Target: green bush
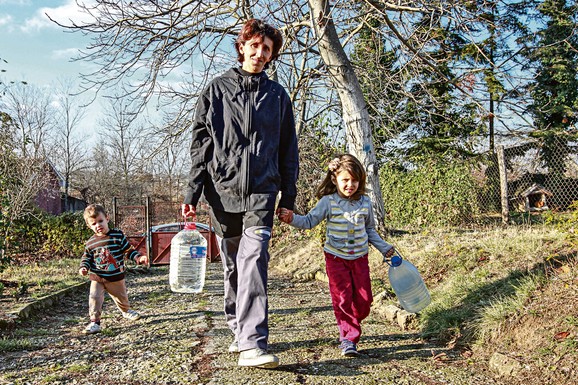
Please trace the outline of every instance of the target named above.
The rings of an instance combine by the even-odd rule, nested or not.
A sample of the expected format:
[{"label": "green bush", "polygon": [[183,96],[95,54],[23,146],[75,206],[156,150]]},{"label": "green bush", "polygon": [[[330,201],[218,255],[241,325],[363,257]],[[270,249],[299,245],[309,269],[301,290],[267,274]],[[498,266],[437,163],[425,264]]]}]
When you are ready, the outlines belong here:
[{"label": "green bush", "polygon": [[38,253],[51,255],[55,257],[71,257],[78,256],[82,253],[85,241],[91,236],[92,232],[86,225],[81,212],[72,213],[68,212],[57,216],[36,212],[35,215],[30,215],[25,218],[14,222],[11,227],[10,231],[12,242],[10,246],[10,250],[6,251],[12,255],[23,254]]},{"label": "green bush", "polygon": [[428,160],[414,169],[409,170],[390,164],[384,165],[380,170],[380,180],[386,215],[386,226],[400,228],[434,226],[455,226],[469,222],[478,211],[476,200],[476,193],[478,188],[472,176],[471,170],[465,162],[448,163],[447,161],[435,160]]},{"label": "green bush", "polygon": [[42,246],[42,251],[56,254],[67,257],[79,256],[83,251],[85,241],[92,235],[92,231],[86,226],[82,212],[78,212],[72,213],[68,212],[57,216],[46,216],[42,224],[42,232],[44,239]]}]

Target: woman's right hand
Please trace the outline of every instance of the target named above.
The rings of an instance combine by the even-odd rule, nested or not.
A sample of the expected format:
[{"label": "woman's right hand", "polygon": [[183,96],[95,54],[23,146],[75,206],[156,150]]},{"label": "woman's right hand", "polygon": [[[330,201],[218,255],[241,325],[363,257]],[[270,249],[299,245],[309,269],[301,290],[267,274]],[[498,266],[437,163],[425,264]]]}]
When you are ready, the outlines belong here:
[{"label": "woman's right hand", "polygon": [[182,215],[185,219],[188,218],[192,218],[192,222],[196,222],[197,218],[196,213],[196,208],[194,205],[188,204],[182,204]]}]

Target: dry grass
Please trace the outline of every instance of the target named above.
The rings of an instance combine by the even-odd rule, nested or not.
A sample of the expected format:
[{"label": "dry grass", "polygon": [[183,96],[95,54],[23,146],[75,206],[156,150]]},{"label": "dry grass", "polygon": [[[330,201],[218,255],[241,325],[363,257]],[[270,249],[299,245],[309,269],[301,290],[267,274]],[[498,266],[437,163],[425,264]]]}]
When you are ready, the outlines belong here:
[{"label": "dry grass", "polygon": [[[420,330],[425,337],[445,341],[449,344],[475,350],[478,356],[489,356],[497,351],[505,352],[529,361],[542,363],[536,366],[552,373],[552,381],[565,377],[567,368],[576,367],[578,362],[578,317],[575,310],[578,306],[578,241],[573,234],[555,226],[539,226],[530,227],[512,227],[482,231],[429,231],[392,237],[387,240],[398,248],[406,258],[418,267],[432,294],[432,303],[420,316]],[[303,241],[285,234],[287,238],[276,247],[270,264],[292,272],[308,269],[324,269],[320,242],[315,240],[298,247]],[[372,278],[375,290],[383,290],[382,284],[388,285],[387,268],[381,261],[381,257],[374,249],[370,255]],[[301,251],[297,253],[287,253],[292,249]]]}]

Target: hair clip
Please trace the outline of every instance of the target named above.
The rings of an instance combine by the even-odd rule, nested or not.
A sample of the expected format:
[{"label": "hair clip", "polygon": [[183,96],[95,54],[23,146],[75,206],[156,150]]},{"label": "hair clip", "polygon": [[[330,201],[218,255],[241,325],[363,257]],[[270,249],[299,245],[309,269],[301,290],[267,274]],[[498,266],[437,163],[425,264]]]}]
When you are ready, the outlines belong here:
[{"label": "hair clip", "polygon": [[334,159],[330,161],[328,167],[329,171],[333,172],[337,171],[340,165],[340,159],[338,158],[334,158]]}]

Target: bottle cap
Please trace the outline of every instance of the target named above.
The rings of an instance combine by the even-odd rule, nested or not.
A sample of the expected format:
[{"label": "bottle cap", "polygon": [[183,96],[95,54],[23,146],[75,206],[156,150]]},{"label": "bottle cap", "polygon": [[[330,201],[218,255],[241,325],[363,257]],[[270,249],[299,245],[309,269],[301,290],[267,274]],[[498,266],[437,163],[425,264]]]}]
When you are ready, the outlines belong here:
[{"label": "bottle cap", "polygon": [[188,222],[186,223],[185,224],[184,229],[191,230],[196,230],[196,226],[195,222]]},{"label": "bottle cap", "polygon": [[391,259],[391,266],[396,267],[400,266],[402,263],[402,258],[398,255],[394,255]]}]

